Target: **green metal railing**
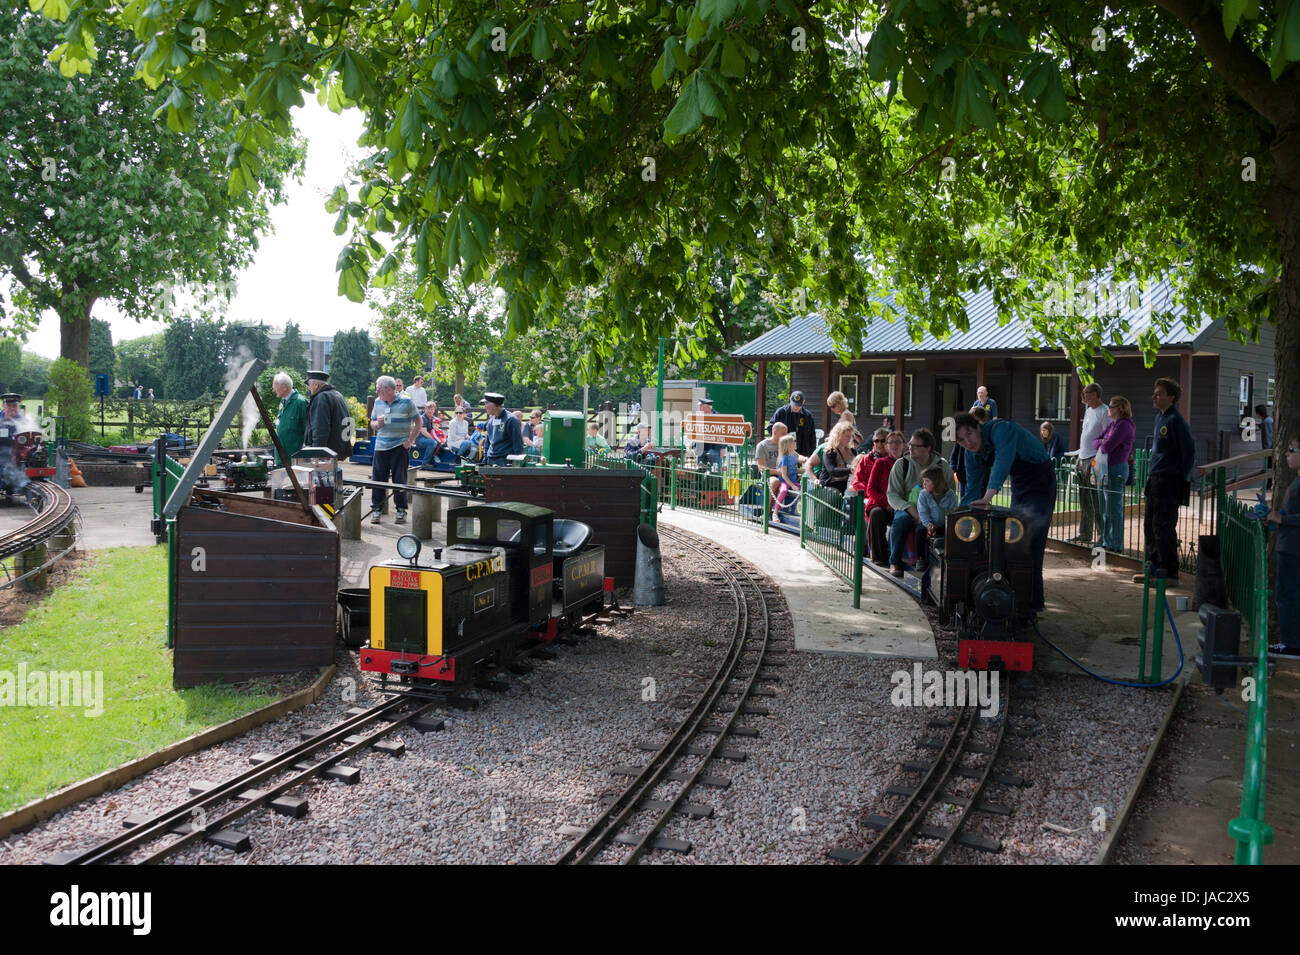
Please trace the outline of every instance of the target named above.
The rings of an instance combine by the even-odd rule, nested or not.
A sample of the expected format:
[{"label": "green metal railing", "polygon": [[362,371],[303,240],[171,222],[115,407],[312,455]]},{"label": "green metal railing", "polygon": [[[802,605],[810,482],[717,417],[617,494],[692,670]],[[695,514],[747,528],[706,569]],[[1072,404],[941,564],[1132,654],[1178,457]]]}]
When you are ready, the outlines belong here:
[{"label": "green metal railing", "polygon": [[863,560],[866,544],[865,520],[861,495],[845,496],[835,489],[810,485],[806,475],[801,482],[800,503],[801,507],[800,544],[853,588],[853,606],[858,609],[861,604]]},{"label": "green metal railing", "polygon": [[659,486],[660,477],[654,469],[642,465],[613,452],[595,451],[586,454],[586,467],[603,469],[640,471],[643,475],[640,487],[640,523],[648,524],[652,527],[657,527],[657,514],[660,497]]},{"label": "green metal railing", "polygon": [[1254,699],[1250,699],[1240,815],[1229,823],[1228,831],[1237,843],[1235,862],[1240,865],[1261,865],[1263,847],[1273,842],[1273,830],[1264,822],[1268,703],[1268,576],[1266,537],[1263,525],[1245,504],[1226,494],[1226,488],[1229,478],[1224,468],[1218,468],[1212,478],[1217,500],[1217,525],[1222,558],[1230,601],[1242,615],[1253,642],[1249,655],[1254,657]]},{"label": "green metal railing", "polygon": [[[1115,543],[1120,545],[1104,547],[1107,551],[1141,561],[1145,559],[1145,543],[1143,534],[1144,494],[1150,451],[1135,451],[1132,480],[1117,489],[1111,489],[1109,480],[1103,487],[1081,483],[1075,467],[1067,462],[1056,465],[1057,495],[1049,536],[1056,540],[1073,542],[1078,538],[1099,547]],[[1181,571],[1195,573],[1198,537],[1215,532],[1218,500],[1212,475],[1198,476],[1191,489],[1191,504],[1180,509],[1176,529],[1179,546],[1179,563]],[[1108,541],[1102,536],[1106,521],[1112,518],[1120,525],[1114,535],[1119,541]],[[1089,515],[1089,526],[1084,524],[1085,509]],[[994,503],[1009,504],[1009,496],[1006,501],[995,499]]]}]

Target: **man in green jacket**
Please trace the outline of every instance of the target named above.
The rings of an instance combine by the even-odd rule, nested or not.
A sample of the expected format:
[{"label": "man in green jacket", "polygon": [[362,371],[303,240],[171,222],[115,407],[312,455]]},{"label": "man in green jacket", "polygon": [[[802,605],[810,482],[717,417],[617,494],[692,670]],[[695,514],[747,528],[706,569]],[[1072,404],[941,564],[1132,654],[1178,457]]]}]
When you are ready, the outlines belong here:
[{"label": "man in green jacket", "polygon": [[[286,455],[290,457],[303,447],[306,424],[307,399],[294,389],[292,380],[288,374],[279,371],[273,379],[273,391],[281,399],[277,419],[275,425],[277,435]],[[281,460],[277,451],[277,466],[284,466],[288,463]]]}]

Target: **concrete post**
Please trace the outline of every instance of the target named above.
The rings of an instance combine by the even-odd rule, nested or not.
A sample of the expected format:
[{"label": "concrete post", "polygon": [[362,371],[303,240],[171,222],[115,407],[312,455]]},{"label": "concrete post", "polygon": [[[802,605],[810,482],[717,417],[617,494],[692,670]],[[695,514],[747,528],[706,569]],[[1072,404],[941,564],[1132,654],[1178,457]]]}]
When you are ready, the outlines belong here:
[{"label": "concrete post", "polygon": [[339,515],[338,526],[342,540],[360,540],[361,532],[362,503],[365,496],[365,490],[358,490],[344,506]]},{"label": "concrete post", "polygon": [[427,540],[432,538],[433,510],[433,502],[441,500],[434,495],[411,493],[411,531],[418,539]]},{"label": "concrete post", "polygon": [[[20,576],[45,563],[48,558],[48,546],[43,542],[20,554],[15,559],[15,576]],[[25,592],[38,592],[43,591],[47,588],[48,568],[22,581],[22,586]]]}]

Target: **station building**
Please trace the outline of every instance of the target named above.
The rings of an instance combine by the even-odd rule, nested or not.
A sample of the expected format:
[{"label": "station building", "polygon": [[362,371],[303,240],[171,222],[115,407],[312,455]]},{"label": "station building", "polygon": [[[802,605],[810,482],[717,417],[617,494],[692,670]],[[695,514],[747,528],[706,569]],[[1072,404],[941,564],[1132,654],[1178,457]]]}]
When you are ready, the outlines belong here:
[{"label": "station building", "polygon": [[[844,392],[861,426],[875,429],[886,416],[905,432],[923,426],[942,436],[942,419],[975,403],[977,386],[986,385],[1002,416],[1036,431],[1040,421],[1052,421],[1072,449],[1077,447],[1083,407],[1078,370],[1057,350],[1039,349],[1016,319],[1002,323],[990,290],[966,295],[969,331],[955,331],[941,340],[929,334],[914,342],[904,321],[874,322],[863,329],[863,352],[847,366],[840,362],[822,317],[808,313],[733,350],[732,357],[757,370],[759,414],[764,407],[767,363],[790,361],[790,390],[801,390],[824,431],[833,425],[824,397],[835,390]],[[1258,404],[1274,405],[1274,326],[1260,328],[1258,342],[1244,345],[1231,337],[1223,320],[1204,318],[1190,330],[1182,323],[1163,333],[1152,320],[1152,310],[1185,311],[1170,304],[1173,288],[1164,281],[1139,294],[1114,296],[1115,315],[1126,320],[1130,328],[1107,343],[1113,365],[1098,353],[1092,372],[1106,399],[1119,394],[1132,401],[1139,442],[1149,441],[1152,385],[1157,377],[1179,381],[1184,395],[1178,404],[1197,441],[1197,462],[1207,462],[1262,449],[1259,435],[1244,441],[1241,421]],[[1147,330],[1154,330],[1160,343],[1156,361],[1147,368],[1138,343]],[[944,442],[943,453],[950,454],[952,442]]]}]

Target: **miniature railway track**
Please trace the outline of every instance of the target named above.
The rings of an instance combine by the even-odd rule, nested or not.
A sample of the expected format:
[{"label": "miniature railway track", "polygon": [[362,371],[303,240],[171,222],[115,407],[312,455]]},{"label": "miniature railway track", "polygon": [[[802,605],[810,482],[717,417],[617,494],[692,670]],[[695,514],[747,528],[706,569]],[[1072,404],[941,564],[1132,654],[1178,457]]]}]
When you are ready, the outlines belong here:
[{"label": "miniature railway track", "polygon": [[[772,659],[769,650],[772,638],[769,599],[779,599],[776,592],[765,590],[744,561],[722,546],[667,527],[661,527],[658,532],[674,545],[712,558],[735,606],[736,620],[730,645],[719,666],[685,719],[643,767],[623,767],[615,773],[635,777],[584,832],[577,836],[557,860],[558,864],[593,863],[614,845],[633,847],[621,861],[632,865],[653,848],[688,853],[690,843],[658,836],[675,813],[699,816],[712,814],[708,807],[686,802],[694,786],[726,786],[729,780],[705,773],[711,762],[721,759],[743,760],[745,754],[724,748],[729,736],[758,736],[757,730],[736,724],[739,715],[767,715],[764,707],[749,702],[751,696],[772,695],[757,684],[779,681],[780,677],[763,671],[765,667],[780,666],[785,662]],[[680,787],[669,798],[653,798],[655,791],[669,782],[680,782]],[[654,814],[650,821],[632,832],[633,818],[646,810]],[[694,769],[684,768],[687,758],[701,757]]]},{"label": "miniature railway track", "polygon": [[[954,718],[931,720],[931,727],[949,729],[943,740],[923,740],[921,745],[936,751],[932,760],[904,763],[904,770],[922,774],[915,786],[892,786],[886,794],[906,800],[892,817],[869,816],[866,824],[881,831],[866,850],[835,849],[830,854],[831,858],[857,865],[875,865],[901,861],[917,861],[918,854],[926,864],[938,864],[954,842],[982,851],[997,852],[1001,845],[994,839],[961,830],[975,811],[1006,815],[1005,807],[981,801],[989,781],[1012,786],[1024,784],[1018,776],[993,776],[993,769],[999,757],[1010,717],[1011,692],[1009,680],[1002,696],[994,741],[990,744],[976,739],[980,713],[977,704],[957,708]],[[944,804],[960,810],[942,826],[926,823],[931,813]],[[963,791],[958,793],[960,779],[975,781]]]},{"label": "miniature railway track", "polygon": [[[396,696],[355,714],[275,755],[259,759],[252,769],[233,777],[147,819],[136,820],[126,831],[87,849],[59,854],[49,861],[60,864],[85,865],[104,863],[133,854],[170,834],[180,837],[133,861],[139,864],[157,863],[197,841],[207,839],[240,852],[248,846],[247,836],[229,828],[236,819],[266,804],[279,812],[297,817],[306,813],[306,799],[283,799],[285,793],[316,776],[330,771],[347,757],[370,748],[404,725],[415,725],[430,710],[442,703],[439,699],[411,700]],[[340,768],[337,775],[349,782],[356,782],[359,772]],[[217,811],[227,803],[231,804],[224,812]],[[269,784],[264,790],[255,787]]]},{"label": "miniature railway track", "polygon": [[0,559],[21,553],[47,540],[80,515],[69,491],[52,482],[38,481],[29,485],[33,492],[40,495],[41,506],[32,520],[11,532],[0,536]]},{"label": "miniature railway track", "polygon": [[[505,673],[525,673],[532,670],[527,658],[553,659],[556,653],[545,644],[522,646],[504,666],[486,668],[474,681],[463,685],[418,685],[385,682],[376,688],[386,698],[368,709],[350,710],[347,718],[330,727],[311,733],[299,744],[274,755],[258,754],[252,758],[255,767],[215,786],[205,787],[183,802],[148,818],[128,818],[126,831],[87,849],[56,854],[49,862],[67,865],[93,865],[129,856],[170,834],[181,837],[133,861],[137,864],[157,863],[203,838],[238,852],[249,848],[248,836],[229,827],[239,818],[266,804],[276,812],[298,818],[307,813],[306,799],[284,798],[287,793],[318,775],[331,776],[350,784],[360,781],[359,769],[338,765],[348,757],[372,748],[398,756],[404,751],[404,744],[385,741],[395,730],[408,725],[422,732],[442,730],[444,721],[427,715],[433,709],[445,707],[475,709],[480,701],[464,696],[470,689],[505,690],[508,685],[494,678]],[[607,619],[610,613],[624,615],[629,611],[606,608],[578,617],[572,633],[585,635],[591,622]],[[571,638],[561,637],[555,642],[572,643]],[[256,788],[283,776],[267,788]],[[217,807],[232,804],[220,814]]]}]

